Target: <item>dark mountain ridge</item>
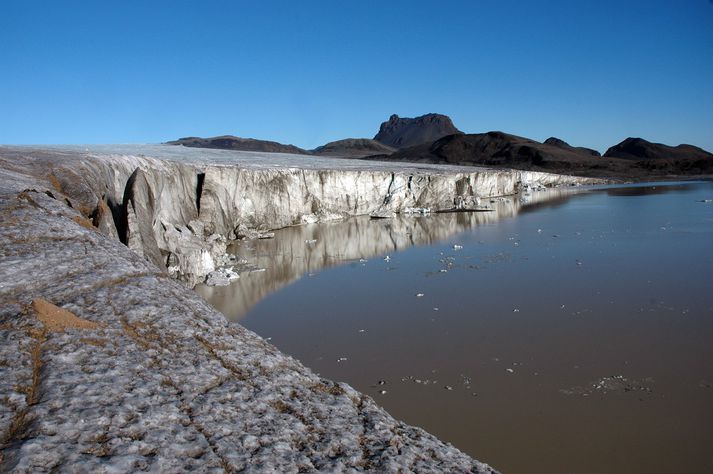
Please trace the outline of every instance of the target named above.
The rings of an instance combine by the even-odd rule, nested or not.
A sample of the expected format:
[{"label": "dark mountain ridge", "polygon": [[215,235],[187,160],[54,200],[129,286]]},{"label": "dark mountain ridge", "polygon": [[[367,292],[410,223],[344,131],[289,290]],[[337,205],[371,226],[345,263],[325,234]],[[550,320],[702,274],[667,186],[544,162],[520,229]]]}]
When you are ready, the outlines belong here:
[{"label": "dark mountain ridge", "polygon": [[601,156],[600,152],[596,150],[588,148],[582,147],[574,147],[565,141],[555,137],[550,137],[543,142],[543,144],[554,146],[567,150],[570,150],[582,152],[589,154],[593,156]]},{"label": "dark mountain ridge", "polygon": [[691,145],[670,146],[637,138],[628,138],[607,150],[603,156],[597,151],[589,148],[573,146],[560,138],[550,137],[542,143],[534,140],[498,131],[465,135],[455,127],[448,116],[431,113],[413,118],[404,118],[394,115],[382,124],[374,139],[354,138],[334,141],[309,151],[295,146],[271,141],[225,136],[208,138],[188,137],[173,141],[168,144],[197,147],[252,151],[290,153],[378,160],[490,166],[583,175],[640,178],[652,176],[713,174],[713,154]]},{"label": "dark mountain ridge", "polygon": [[467,165],[480,165],[573,174],[588,176],[603,176],[641,178],[650,176],[713,174],[713,155],[699,148],[688,145],[673,147],[651,143],[641,139],[628,139],[616,146],[609,149],[603,157],[593,150],[580,147],[573,147],[561,140],[552,138],[543,143],[526,138],[495,131],[478,134],[460,134],[447,136],[433,142],[400,150],[388,156],[369,157],[371,159]]},{"label": "dark mountain ridge", "polygon": [[309,154],[309,152],[293,145],[286,145],[278,142],[248,138],[243,138],[230,135],[225,135],[207,138],[195,137],[186,137],[173,141],[167,142],[167,144],[191,147],[221,149],[248,151],[285,153],[302,154]]},{"label": "dark mountain ridge", "polygon": [[647,159],[667,159],[671,160],[690,159],[710,159],[713,154],[693,145],[683,144],[675,146],[670,146],[663,144],[650,142],[644,139],[640,138],[629,137],[620,143],[608,149],[603,156],[608,157],[636,160]]},{"label": "dark mountain ridge", "polygon": [[593,154],[571,147],[565,147],[541,143],[527,138],[496,131],[477,134],[455,134],[444,137],[429,144],[425,144],[400,150],[387,158],[397,160],[412,160],[435,163],[484,165],[497,166],[509,166],[516,163],[522,166],[533,166],[546,167],[550,161],[569,161],[598,159]]}]

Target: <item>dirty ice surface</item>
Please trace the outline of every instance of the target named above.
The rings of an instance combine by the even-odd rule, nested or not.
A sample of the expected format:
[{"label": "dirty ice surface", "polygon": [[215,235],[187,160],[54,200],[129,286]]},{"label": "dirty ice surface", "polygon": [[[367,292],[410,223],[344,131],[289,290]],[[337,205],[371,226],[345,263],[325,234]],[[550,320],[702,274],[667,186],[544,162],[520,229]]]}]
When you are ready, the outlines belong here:
[{"label": "dirty ice surface", "polygon": [[463,166],[420,163],[399,163],[361,160],[307,155],[198,148],[161,144],[89,144],[87,145],[37,145],[15,146],[15,148],[25,148],[29,150],[52,150],[71,153],[85,153],[89,155],[121,155],[144,156],[184,163],[235,166],[248,169],[280,168],[364,170],[380,170],[393,171],[396,167],[401,172],[418,173],[419,170],[434,174],[443,174],[457,172],[471,173],[488,167]]},{"label": "dirty ice surface", "polygon": [[[274,239],[252,241],[238,245],[236,252],[266,270],[247,274],[228,287],[197,289],[221,310],[326,377],[346,382],[372,396],[396,417],[419,426],[505,472],[713,472],[710,444],[713,437],[713,194],[713,182],[609,187],[524,207],[513,201],[511,216],[499,219],[483,214],[443,214],[379,221],[357,220],[276,231]],[[352,244],[348,255],[328,240]]]}]

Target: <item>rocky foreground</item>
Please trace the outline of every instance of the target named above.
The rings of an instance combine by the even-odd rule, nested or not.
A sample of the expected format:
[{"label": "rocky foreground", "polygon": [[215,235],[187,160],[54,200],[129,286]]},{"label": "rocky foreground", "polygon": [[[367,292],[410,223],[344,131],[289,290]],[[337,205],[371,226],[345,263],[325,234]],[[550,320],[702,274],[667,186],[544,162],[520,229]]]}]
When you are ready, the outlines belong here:
[{"label": "rocky foreground", "polygon": [[432,168],[404,168],[398,172],[368,163],[313,161],[291,169],[282,161],[292,156],[240,155],[230,152],[170,152],[158,160],[116,148],[88,151],[0,147],[0,460],[0,471],[25,472],[60,470],[103,472],[132,471],[342,471],[493,472],[486,466],[420,429],[398,422],[366,396],[341,383],[324,380],[250,331],[231,323],[173,276],[197,275],[196,266],[215,267],[214,255],[224,251],[224,241],[239,232],[376,211],[395,211],[417,204],[451,206],[486,195],[511,193],[524,183],[558,184],[578,182],[572,178],[547,175]]}]

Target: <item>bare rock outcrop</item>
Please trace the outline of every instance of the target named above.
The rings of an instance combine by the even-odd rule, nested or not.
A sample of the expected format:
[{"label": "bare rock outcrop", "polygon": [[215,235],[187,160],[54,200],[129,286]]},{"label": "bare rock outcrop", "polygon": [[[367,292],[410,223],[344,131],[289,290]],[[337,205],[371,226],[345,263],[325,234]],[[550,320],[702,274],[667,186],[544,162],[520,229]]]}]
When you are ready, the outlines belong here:
[{"label": "bare rock outcrop", "polygon": [[395,148],[405,148],[433,142],[445,136],[462,133],[454,125],[449,117],[441,114],[430,113],[414,118],[402,118],[395,114],[390,117],[388,121],[381,123],[379,131],[373,139],[383,144]]}]

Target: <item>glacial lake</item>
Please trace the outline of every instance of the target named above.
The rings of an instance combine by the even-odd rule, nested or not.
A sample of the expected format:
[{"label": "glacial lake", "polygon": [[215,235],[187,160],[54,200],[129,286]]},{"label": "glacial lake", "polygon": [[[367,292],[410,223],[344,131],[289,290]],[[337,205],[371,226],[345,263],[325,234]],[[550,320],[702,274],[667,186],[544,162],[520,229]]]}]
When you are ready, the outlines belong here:
[{"label": "glacial lake", "polygon": [[244,260],[241,278],[228,287],[199,287],[195,289],[229,318],[258,333],[323,376],[346,383],[371,396],[395,417],[424,429],[505,473],[570,472],[574,473],[713,472],[713,201],[713,182],[690,182],[544,191],[490,202],[493,212],[437,214],[380,220],[361,218],[277,230],[273,239],[244,241],[231,249]]}]

